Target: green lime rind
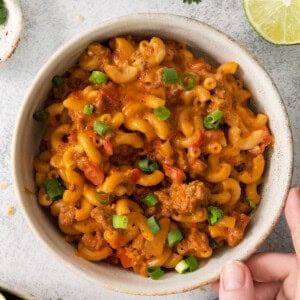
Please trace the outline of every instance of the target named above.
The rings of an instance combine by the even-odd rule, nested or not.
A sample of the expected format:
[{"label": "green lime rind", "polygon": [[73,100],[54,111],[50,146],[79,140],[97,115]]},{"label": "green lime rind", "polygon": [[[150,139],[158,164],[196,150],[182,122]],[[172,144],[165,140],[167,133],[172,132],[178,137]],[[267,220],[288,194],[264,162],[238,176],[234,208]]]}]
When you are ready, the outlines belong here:
[{"label": "green lime rind", "polygon": [[292,45],[300,43],[300,0],[274,0],[270,1],[262,0],[243,0],[243,5],[246,16],[250,24],[259,35],[270,43],[278,45]]}]

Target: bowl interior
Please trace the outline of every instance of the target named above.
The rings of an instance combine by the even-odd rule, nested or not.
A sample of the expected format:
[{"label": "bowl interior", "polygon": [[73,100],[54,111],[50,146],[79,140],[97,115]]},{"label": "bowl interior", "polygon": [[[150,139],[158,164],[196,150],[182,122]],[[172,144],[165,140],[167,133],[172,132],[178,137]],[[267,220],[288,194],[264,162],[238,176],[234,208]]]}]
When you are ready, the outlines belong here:
[{"label": "bowl interior", "polygon": [[[38,74],[27,94],[23,102],[15,132],[13,144],[13,166],[15,186],[25,215],[33,230],[52,253],[69,266],[97,284],[122,292],[149,295],[154,295],[181,292],[201,286],[217,279],[222,266],[227,260],[234,259],[242,260],[254,252],[268,235],[275,224],[281,212],[291,179],[292,169],[292,141],[288,118],[282,101],[273,83],[266,73],[250,54],[230,38],[213,28],[198,21],[174,15],[160,14],[139,14],[122,17],[103,23],[93,29],[81,34],[58,50]],[[42,129],[32,118],[32,113],[43,105],[51,86],[51,78],[56,74],[60,74],[74,64],[80,54],[91,41],[103,41],[115,36],[128,34],[146,36],[158,36],[184,42],[211,63],[222,63],[226,61],[236,61],[241,65],[237,76],[244,80],[246,86],[253,94],[254,101],[259,111],[267,113],[269,117],[269,125],[276,141],[273,149],[269,151],[268,163],[265,173],[265,180],[262,190],[262,201],[255,214],[243,240],[237,247],[223,249],[207,261],[203,261],[200,265],[200,269],[192,273],[181,275],[171,271],[158,281],[144,278],[132,272],[104,263],[92,263],[84,260],[74,255],[74,248],[63,241],[59,232],[43,209],[39,205],[34,194],[27,191],[35,191],[32,166],[33,157],[37,153]]]}]

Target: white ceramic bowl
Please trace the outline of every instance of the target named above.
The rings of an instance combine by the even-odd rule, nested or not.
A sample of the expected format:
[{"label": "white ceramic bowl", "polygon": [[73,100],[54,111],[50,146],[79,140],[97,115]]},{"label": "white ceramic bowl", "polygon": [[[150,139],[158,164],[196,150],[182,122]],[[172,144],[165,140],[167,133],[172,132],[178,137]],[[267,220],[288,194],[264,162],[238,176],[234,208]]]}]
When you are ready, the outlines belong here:
[{"label": "white ceramic bowl", "polygon": [[[292,174],[293,155],[292,150],[292,139],[286,110],[275,86],[267,74],[254,58],[243,48],[230,38],[217,30],[201,22],[176,15],[160,14],[138,14],[122,17],[102,23],[94,28],[77,36],[57,51],[39,72],[30,88],[23,102],[15,132],[13,144],[13,159],[14,181],[22,209],[33,230],[50,252],[66,265],[97,284],[117,291],[136,294],[154,295],[183,292],[206,284],[218,279],[221,268],[227,261],[233,259],[242,260],[247,258],[259,247],[269,234],[280,216],[288,190]],[[227,61],[237,61],[240,65],[238,76],[243,79],[247,87],[252,93],[258,110],[267,113],[270,119],[269,125],[276,141],[273,149],[269,151],[264,185],[262,191],[262,201],[254,215],[251,223],[244,238],[236,248],[225,248],[201,265],[200,269],[194,272],[180,275],[175,272],[168,272],[164,277],[157,281],[146,279],[130,271],[104,263],[91,263],[74,255],[74,248],[61,238],[61,234],[51,222],[48,216],[39,205],[34,194],[30,194],[24,190],[34,191],[35,187],[33,179],[32,160],[37,151],[41,135],[41,127],[31,119],[33,112],[42,107],[44,102],[51,87],[51,78],[56,74],[60,74],[73,65],[79,55],[91,41],[102,41],[121,34],[131,34],[145,36],[158,36],[184,42],[211,62],[220,63]]]}]

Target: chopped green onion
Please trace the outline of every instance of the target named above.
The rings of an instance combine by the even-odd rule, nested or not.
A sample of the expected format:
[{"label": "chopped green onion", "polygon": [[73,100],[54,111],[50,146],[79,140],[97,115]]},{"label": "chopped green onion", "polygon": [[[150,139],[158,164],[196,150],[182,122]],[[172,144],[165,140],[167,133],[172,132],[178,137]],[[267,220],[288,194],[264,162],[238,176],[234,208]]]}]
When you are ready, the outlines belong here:
[{"label": "chopped green onion", "polygon": [[158,199],[156,195],[152,193],[149,193],[147,194],[143,197],[141,201],[146,205],[146,206],[151,207],[155,206],[158,202]]},{"label": "chopped green onion", "polygon": [[6,22],[7,18],[7,9],[4,7],[0,7],[0,25],[4,24]]},{"label": "chopped green onion", "polygon": [[160,168],[157,162],[155,161],[150,160],[146,159],[142,159],[144,160],[139,160],[138,165],[139,169],[145,173],[152,173]]},{"label": "chopped green onion", "polygon": [[102,191],[98,192],[96,194],[96,200],[101,204],[105,205],[110,203],[110,195]]},{"label": "chopped green onion", "polygon": [[189,267],[186,261],[184,260],[179,261],[176,265],[175,268],[175,269],[178,273],[182,274],[183,273],[187,270],[188,270]]},{"label": "chopped green onion", "polygon": [[181,75],[179,79],[179,82],[184,89],[188,91],[194,88],[197,82],[196,77],[192,74],[188,73],[184,73],[186,74]]},{"label": "chopped green onion", "polygon": [[108,76],[104,73],[100,71],[93,71],[90,76],[89,79],[90,82],[101,85],[105,85],[106,84],[108,80]]},{"label": "chopped green onion", "polygon": [[182,240],[183,238],[183,236],[180,230],[178,229],[174,229],[169,232],[167,237],[168,243],[169,246],[172,247]]},{"label": "chopped green onion", "polygon": [[208,213],[208,221],[210,225],[213,225],[219,222],[223,218],[223,214],[222,210],[217,207],[213,206],[209,206],[207,209]]},{"label": "chopped green onion", "polygon": [[163,121],[167,120],[170,116],[170,111],[163,105],[161,106],[160,106],[154,109],[154,111],[153,111],[155,116],[159,118],[159,119]]},{"label": "chopped green onion", "polygon": [[187,264],[190,272],[192,272],[196,270],[197,268],[198,270],[198,261],[195,256],[190,256],[186,258],[185,261]]},{"label": "chopped green onion", "polygon": [[87,115],[91,115],[93,113],[94,107],[92,104],[86,104],[83,109],[83,113]]},{"label": "chopped green onion", "polygon": [[162,75],[164,83],[167,84],[173,84],[178,82],[178,74],[176,70],[177,69],[171,68],[164,68],[162,71]]},{"label": "chopped green onion", "polygon": [[207,115],[204,119],[204,124],[205,128],[210,129],[216,129],[218,128],[220,123],[223,116],[223,115],[222,111],[218,110],[217,110]]},{"label": "chopped green onion", "polygon": [[128,222],[128,218],[127,216],[119,215],[114,215],[113,214],[112,219],[113,228],[118,229],[126,229],[127,227]]},{"label": "chopped green onion", "polygon": [[35,111],[33,115],[33,119],[38,122],[40,122],[44,121],[48,119],[50,114],[49,113],[46,109],[41,109],[36,111]]},{"label": "chopped green onion", "polygon": [[160,226],[155,216],[151,216],[151,217],[147,219],[147,224],[151,231],[151,232],[155,234],[159,232],[160,230]]},{"label": "chopped green onion", "polygon": [[248,201],[250,208],[255,209],[257,205],[256,204],[253,200],[252,197],[249,196],[245,199]]},{"label": "chopped green onion", "polygon": [[97,121],[94,125],[94,131],[101,136],[105,136],[109,131],[110,130],[110,126],[101,121]]},{"label": "chopped green onion", "polygon": [[190,256],[185,259],[184,259],[177,263],[176,267],[175,265],[175,270],[179,273],[181,274],[188,270],[191,272],[196,271],[194,270],[198,269],[198,262],[195,256]]},{"label": "chopped green onion", "polygon": [[59,87],[63,84],[64,80],[64,78],[62,76],[56,75],[52,78],[52,82],[55,87]]},{"label": "chopped green onion", "polygon": [[218,246],[217,241],[216,243],[215,239],[211,238],[209,238],[209,245],[212,249],[216,249]]},{"label": "chopped green onion", "polygon": [[44,182],[43,185],[47,193],[51,200],[55,200],[59,199],[63,195],[65,188],[62,183],[58,178],[52,178],[54,179],[49,179]]},{"label": "chopped green onion", "polygon": [[164,275],[164,272],[160,267],[156,266],[151,266],[147,268],[147,273],[150,277],[150,278],[154,280],[158,280],[160,278]]}]

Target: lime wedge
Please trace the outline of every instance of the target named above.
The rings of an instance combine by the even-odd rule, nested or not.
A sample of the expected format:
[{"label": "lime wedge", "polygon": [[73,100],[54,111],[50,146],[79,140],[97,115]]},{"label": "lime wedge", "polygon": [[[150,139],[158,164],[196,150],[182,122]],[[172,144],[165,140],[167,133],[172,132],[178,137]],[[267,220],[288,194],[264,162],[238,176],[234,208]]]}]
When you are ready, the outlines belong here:
[{"label": "lime wedge", "polygon": [[300,0],[243,0],[244,9],[247,17],[250,23],[258,33],[258,34],[271,43],[285,45],[300,43]]}]

